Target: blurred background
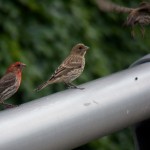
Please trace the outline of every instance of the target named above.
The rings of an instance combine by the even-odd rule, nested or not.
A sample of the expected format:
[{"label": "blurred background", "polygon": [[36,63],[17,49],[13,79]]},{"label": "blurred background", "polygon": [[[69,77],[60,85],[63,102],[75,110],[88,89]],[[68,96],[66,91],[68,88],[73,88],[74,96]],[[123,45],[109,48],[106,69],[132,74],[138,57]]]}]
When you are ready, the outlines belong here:
[{"label": "blurred background", "polygon": [[[34,93],[33,89],[44,81],[47,80],[62,61],[69,53],[72,47],[77,43],[81,42],[90,47],[90,49],[86,55],[86,65],[83,74],[73,83],[80,84],[102,77],[103,77],[118,71],[128,68],[129,65],[139,58],[149,53],[150,41],[149,43],[150,35],[150,29],[146,28],[146,33],[143,39],[138,26],[135,29],[136,38],[132,39],[130,32],[130,28],[122,26],[124,21],[125,21],[127,14],[105,13],[99,10],[97,4],[92,0],[47,0],[39,1],[41,0],[0,0],[0,77],[5,73],[7,67],[12,63],[16,61],[20,61],[27,64],[27,68],[23,70],[23,78],[21,86],[17,93],[7,101],[14,104],[20,104],[31,101],[37,98],[67,89],[64,84],[56,84],[52,85],[38,93]],[[87,145],[77,148],[76,150],[134,150],[134,145],[132,135],[130,129],[124,129],[124,130],[102,138],[87,144]],[[112,2],[125,6],[134,7],[139,5],[140,0],[129,1],[117,0],[112,0]]]}]

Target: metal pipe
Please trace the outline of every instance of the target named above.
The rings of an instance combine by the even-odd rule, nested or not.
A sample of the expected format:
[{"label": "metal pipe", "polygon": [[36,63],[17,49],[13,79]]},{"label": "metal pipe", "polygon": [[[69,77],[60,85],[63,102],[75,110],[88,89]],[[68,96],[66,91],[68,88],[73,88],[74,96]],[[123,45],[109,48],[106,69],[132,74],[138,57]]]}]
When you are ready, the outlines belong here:
[{"label": "metal pipe", "polygon": [[72,89],[59,92],[36,100],[22,105],[16,108],[0,112],[0,133],[1,137],[0,144],[0,150],[69,150],[84,144],[90,141],[119,130],[146,119],[150,117],[150,82],[149,84],[150,76],[150,63],[145,63],[138,66],[113,74],[109,76],[92,81],[80,86],[85,88],[84,90]]},{"label": "metal pipe", "polygon": [[[150,136],[149,132],[150,128],[150,117],[149,119],[136,123],[138,124],[133,124],[135,125],[131,128],[133,132],[132,131],[134,140],[135,148],[137,150],[145,150],[150,149],[150,145],[149,142]],[[150,61],[150,54],[149,54],[145,56],[133,63],[130,67],[134,67],[140,65],[144,63],[149,63]]]}]

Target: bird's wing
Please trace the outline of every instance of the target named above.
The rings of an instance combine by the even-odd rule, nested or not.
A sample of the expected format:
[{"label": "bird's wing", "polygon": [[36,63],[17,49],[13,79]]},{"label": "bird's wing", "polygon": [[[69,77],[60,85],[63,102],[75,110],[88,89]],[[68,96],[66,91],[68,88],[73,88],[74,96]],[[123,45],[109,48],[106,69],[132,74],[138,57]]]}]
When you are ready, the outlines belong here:
[{"label": "bird's wing", "polygon": [[5,74],[0,80],[0,93],[1,93],[9,87],[10,87],[15,84],[16,80],[16,76],[12,73],[7,73],[9,74]]},{"label": "bird's wing", "polygon": [[61,77],[63,75],[68,75],[66,74],[74,69],[77,69],[82,67],[82,61],[81,63],[82,59],[81,61],[82,58],[74,56],[72,57],[67,57],[57,69],[54,74],[53,74],[49,80],[56,79],[54,78]]}]

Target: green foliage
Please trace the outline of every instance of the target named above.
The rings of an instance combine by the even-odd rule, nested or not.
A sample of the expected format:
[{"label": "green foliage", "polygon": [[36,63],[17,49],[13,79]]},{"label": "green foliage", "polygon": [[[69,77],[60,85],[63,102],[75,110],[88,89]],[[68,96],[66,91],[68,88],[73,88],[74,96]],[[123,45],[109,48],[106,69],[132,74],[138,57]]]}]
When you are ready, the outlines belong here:
[{"label": "green foliage", "polygon": [[132,150],[134,149],[133,144],[132,134],[131,133],[129,129],[126,129],[122,131],[108,136],[102,138],[98,140],[92,142],[86,145],[75,149],[76,150]]},{"label": "green foliage", "polygon": [[[71,0],[66,0],[62,1],[58,0],[12,0],[14,1],[6,0],[0,0],[0,75],[2,76],[9,64],[16,61],[20,61],[26,63],[28,67],[24,70],[22,84],[17,94],[10,98],[9,102],[20,104],[49,94],[63,90],[66,87],[62,84],[58,84],[50,86],[42,91],[38,93],[33,92],[33,89],[47,79],[48,79],[55,69],[68,54],[73,45],[77,43],[82,42],[91,47],[86,56],[86,66],[84,72],[80,78],[75,81],[78,84],[86,82],[108,75],[112,73],[126,68],[137,59],[146,54],[149,53],[150,42],[148,41],[150,32],[146,27],[147,32],[143,39],[137,26],[136,30],[137,38],[132,39],[129,28],[123,27],[122,25],[127,15],[111,13],[105,13],[100,11],[94,1],[90,0],[83,1]],[[78,149],[95,150],[133,150],[133,144],[129,130],[120,132],[91,143],[84,147]],[[137,6],[140,1],[127,1],[115,0],[116,3],[127,6]]]}]

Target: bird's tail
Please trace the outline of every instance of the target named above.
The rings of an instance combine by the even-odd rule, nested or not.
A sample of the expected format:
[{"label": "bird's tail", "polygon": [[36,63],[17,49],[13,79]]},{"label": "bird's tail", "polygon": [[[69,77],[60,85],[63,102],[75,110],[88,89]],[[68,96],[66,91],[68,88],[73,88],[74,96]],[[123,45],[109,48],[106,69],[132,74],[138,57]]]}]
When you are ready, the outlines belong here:
[{"label": "bird's tail", "polygon": [[39,91],[46,87],[46,86],[50,84],[47,80],[46,82],[45,82],[37,87],[34,91],[38,92]]}]

